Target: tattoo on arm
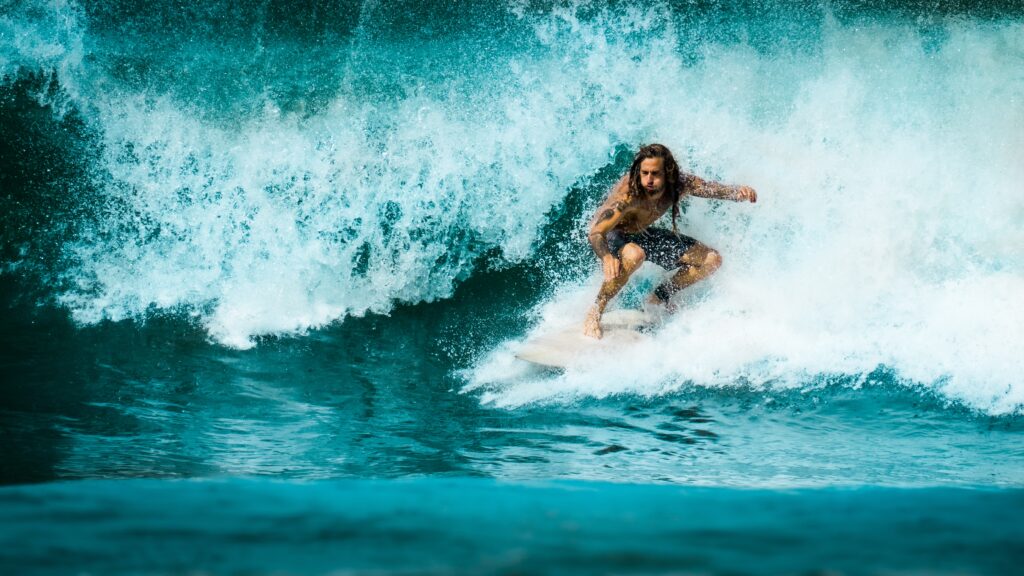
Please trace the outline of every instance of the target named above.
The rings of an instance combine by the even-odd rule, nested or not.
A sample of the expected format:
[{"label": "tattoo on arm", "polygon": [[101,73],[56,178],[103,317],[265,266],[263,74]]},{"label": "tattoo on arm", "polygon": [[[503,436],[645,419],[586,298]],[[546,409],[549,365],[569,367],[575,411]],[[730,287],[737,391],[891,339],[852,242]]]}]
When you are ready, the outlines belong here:
[{"label": "tattoo on arm", "polygon": [[604,210],[599,216],[597,220],[592,227],[588,239],[594,252],[599,259],[610,253],[610,249],[607,241],[605,228],[610,226],[613,219],[620,214],[621,209],[618,202],[611,208]]},{"label": "tattoo on arm", "polygon": [[627,203],[620,200],[613,203],[608,207],[601,211],[592,225],[588,239],[591,246],[596,256],[600,259],[611,253],[606,236],[607,232],[613,229],[616,220],[621,217],[623,212],[627,207]]},{"label": "tattoo on arm", "polygon": [[695,196],[706,198],[728,200],[735,200],[737,192],[737,187],[716,182],[708,181],[695,177],[690,180],[691,184],[690,193]]}]

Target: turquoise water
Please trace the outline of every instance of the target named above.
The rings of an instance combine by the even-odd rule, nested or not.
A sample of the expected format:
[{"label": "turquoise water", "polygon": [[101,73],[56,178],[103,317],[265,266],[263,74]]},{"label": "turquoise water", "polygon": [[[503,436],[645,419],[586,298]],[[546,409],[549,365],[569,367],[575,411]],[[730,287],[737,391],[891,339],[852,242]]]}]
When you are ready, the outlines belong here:
[{"label": "turquoise water", "polygon": [[[1024,227],[1024,9],[1019,4],[746,2],[730,3],[505,2],[167,3],[24,1],[0,6],[0,484],[0,556],[19,573],[635,572],[646,573],[1011,573],[1021,560],[1024,414]],[[580,320],[600,277],[582,232],[591,212],[643,142],[663,141],[692,173],[758,188],[757,205],[690,200],[681,229],[720,250],[726,263],[712,279],[681,296],[680,313],[659,327],[652,342],[619,355],[588,358],[564,371],[542,370],[514,358],[525,338]],[[638,306],[662,272],[647,266],[613,306]]]},{"label": "turquoise water", "polygon": [[741,574],[837,573],[1011,574],[1021,563],[1020,492],[945,489],[895,490],[876,488],[781,491],[561,482],[509,484],[486,480],[434,479],[301,484],[266,481],[88,481],[6,489],[0,495],[4,510],[1,557],[35,573],[64,573],[68,556],[77,560],[75,568],[86,573],[133,572],[190,573],[198,567],[208,573],[335,573],[340,569],[357,572],[481,574],[486,573],[708,573]]}]

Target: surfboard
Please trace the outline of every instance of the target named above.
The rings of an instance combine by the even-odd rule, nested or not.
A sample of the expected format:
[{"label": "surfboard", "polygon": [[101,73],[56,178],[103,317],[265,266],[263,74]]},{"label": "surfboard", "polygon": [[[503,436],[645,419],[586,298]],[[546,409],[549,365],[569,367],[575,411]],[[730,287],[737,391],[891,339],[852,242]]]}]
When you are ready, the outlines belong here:
[{"label": "surfboard", "polygon": [[579,362],[584,362],[588,358],[619,352],[622,348],[635,345],[650,339],[650,334],[643,332],[657,324],[657,317],[644,311],[624,309],[607,312],[603,315],[601,323],[604,337],[597,339],[586,336],[582,333],[582,322],[559,330],[540,334],[528,339],[520,346],[515,355],[519,359],[540,366],[563,369]]}]

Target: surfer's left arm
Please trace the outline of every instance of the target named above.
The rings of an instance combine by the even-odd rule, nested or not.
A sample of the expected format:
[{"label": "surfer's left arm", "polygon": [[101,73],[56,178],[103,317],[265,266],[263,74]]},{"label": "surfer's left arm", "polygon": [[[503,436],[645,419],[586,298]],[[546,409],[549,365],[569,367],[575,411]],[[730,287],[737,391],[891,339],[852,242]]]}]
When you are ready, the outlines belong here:
[{"label": "surfer's left arm", "polygon": [[748,201],[754,204],[757,200],[757,192],[751,187],[743,185],[727,185],[717,182],[705,180],[693,175],[686,175],[684,178],[686,182],[686,192],[694,196],[705,198],[736,201],[741,202]]}]

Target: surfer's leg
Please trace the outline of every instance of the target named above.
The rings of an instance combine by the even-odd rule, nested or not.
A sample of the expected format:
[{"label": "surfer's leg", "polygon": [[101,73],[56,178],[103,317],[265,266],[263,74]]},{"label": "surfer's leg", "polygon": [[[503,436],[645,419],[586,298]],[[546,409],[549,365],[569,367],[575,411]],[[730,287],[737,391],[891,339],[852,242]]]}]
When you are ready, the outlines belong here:
[{"label": "surfer's leg", "polygon": [[681,290],[708,277],[719,269],[722,263],[722,258],[718,251],[698,242],[684,253],[679,261],[681,266],[671,278],[671,282],[676,291]]},{"label": "surfer's leg", "polygon": [[607,304],[625,285],[632,274],[643,264],[645,257],[645,251],[634,243],[627,243],[619,253],[621,266],[618,276],[602,284],[595,303],[588,312],[584,325],[584,334],[599,339],[602,335],[600,320]]},{"label": "surfer's leg", "polygon": [[700,281],[710,276],[721,266],[722,260],[721,255],[715,250],[699,242],[696,242],[682,254],[678,261],[679,268],[670,279],[662,283],[649,298],[650,303],[663,303],[671,309],[670,299],[675,293]]}]

